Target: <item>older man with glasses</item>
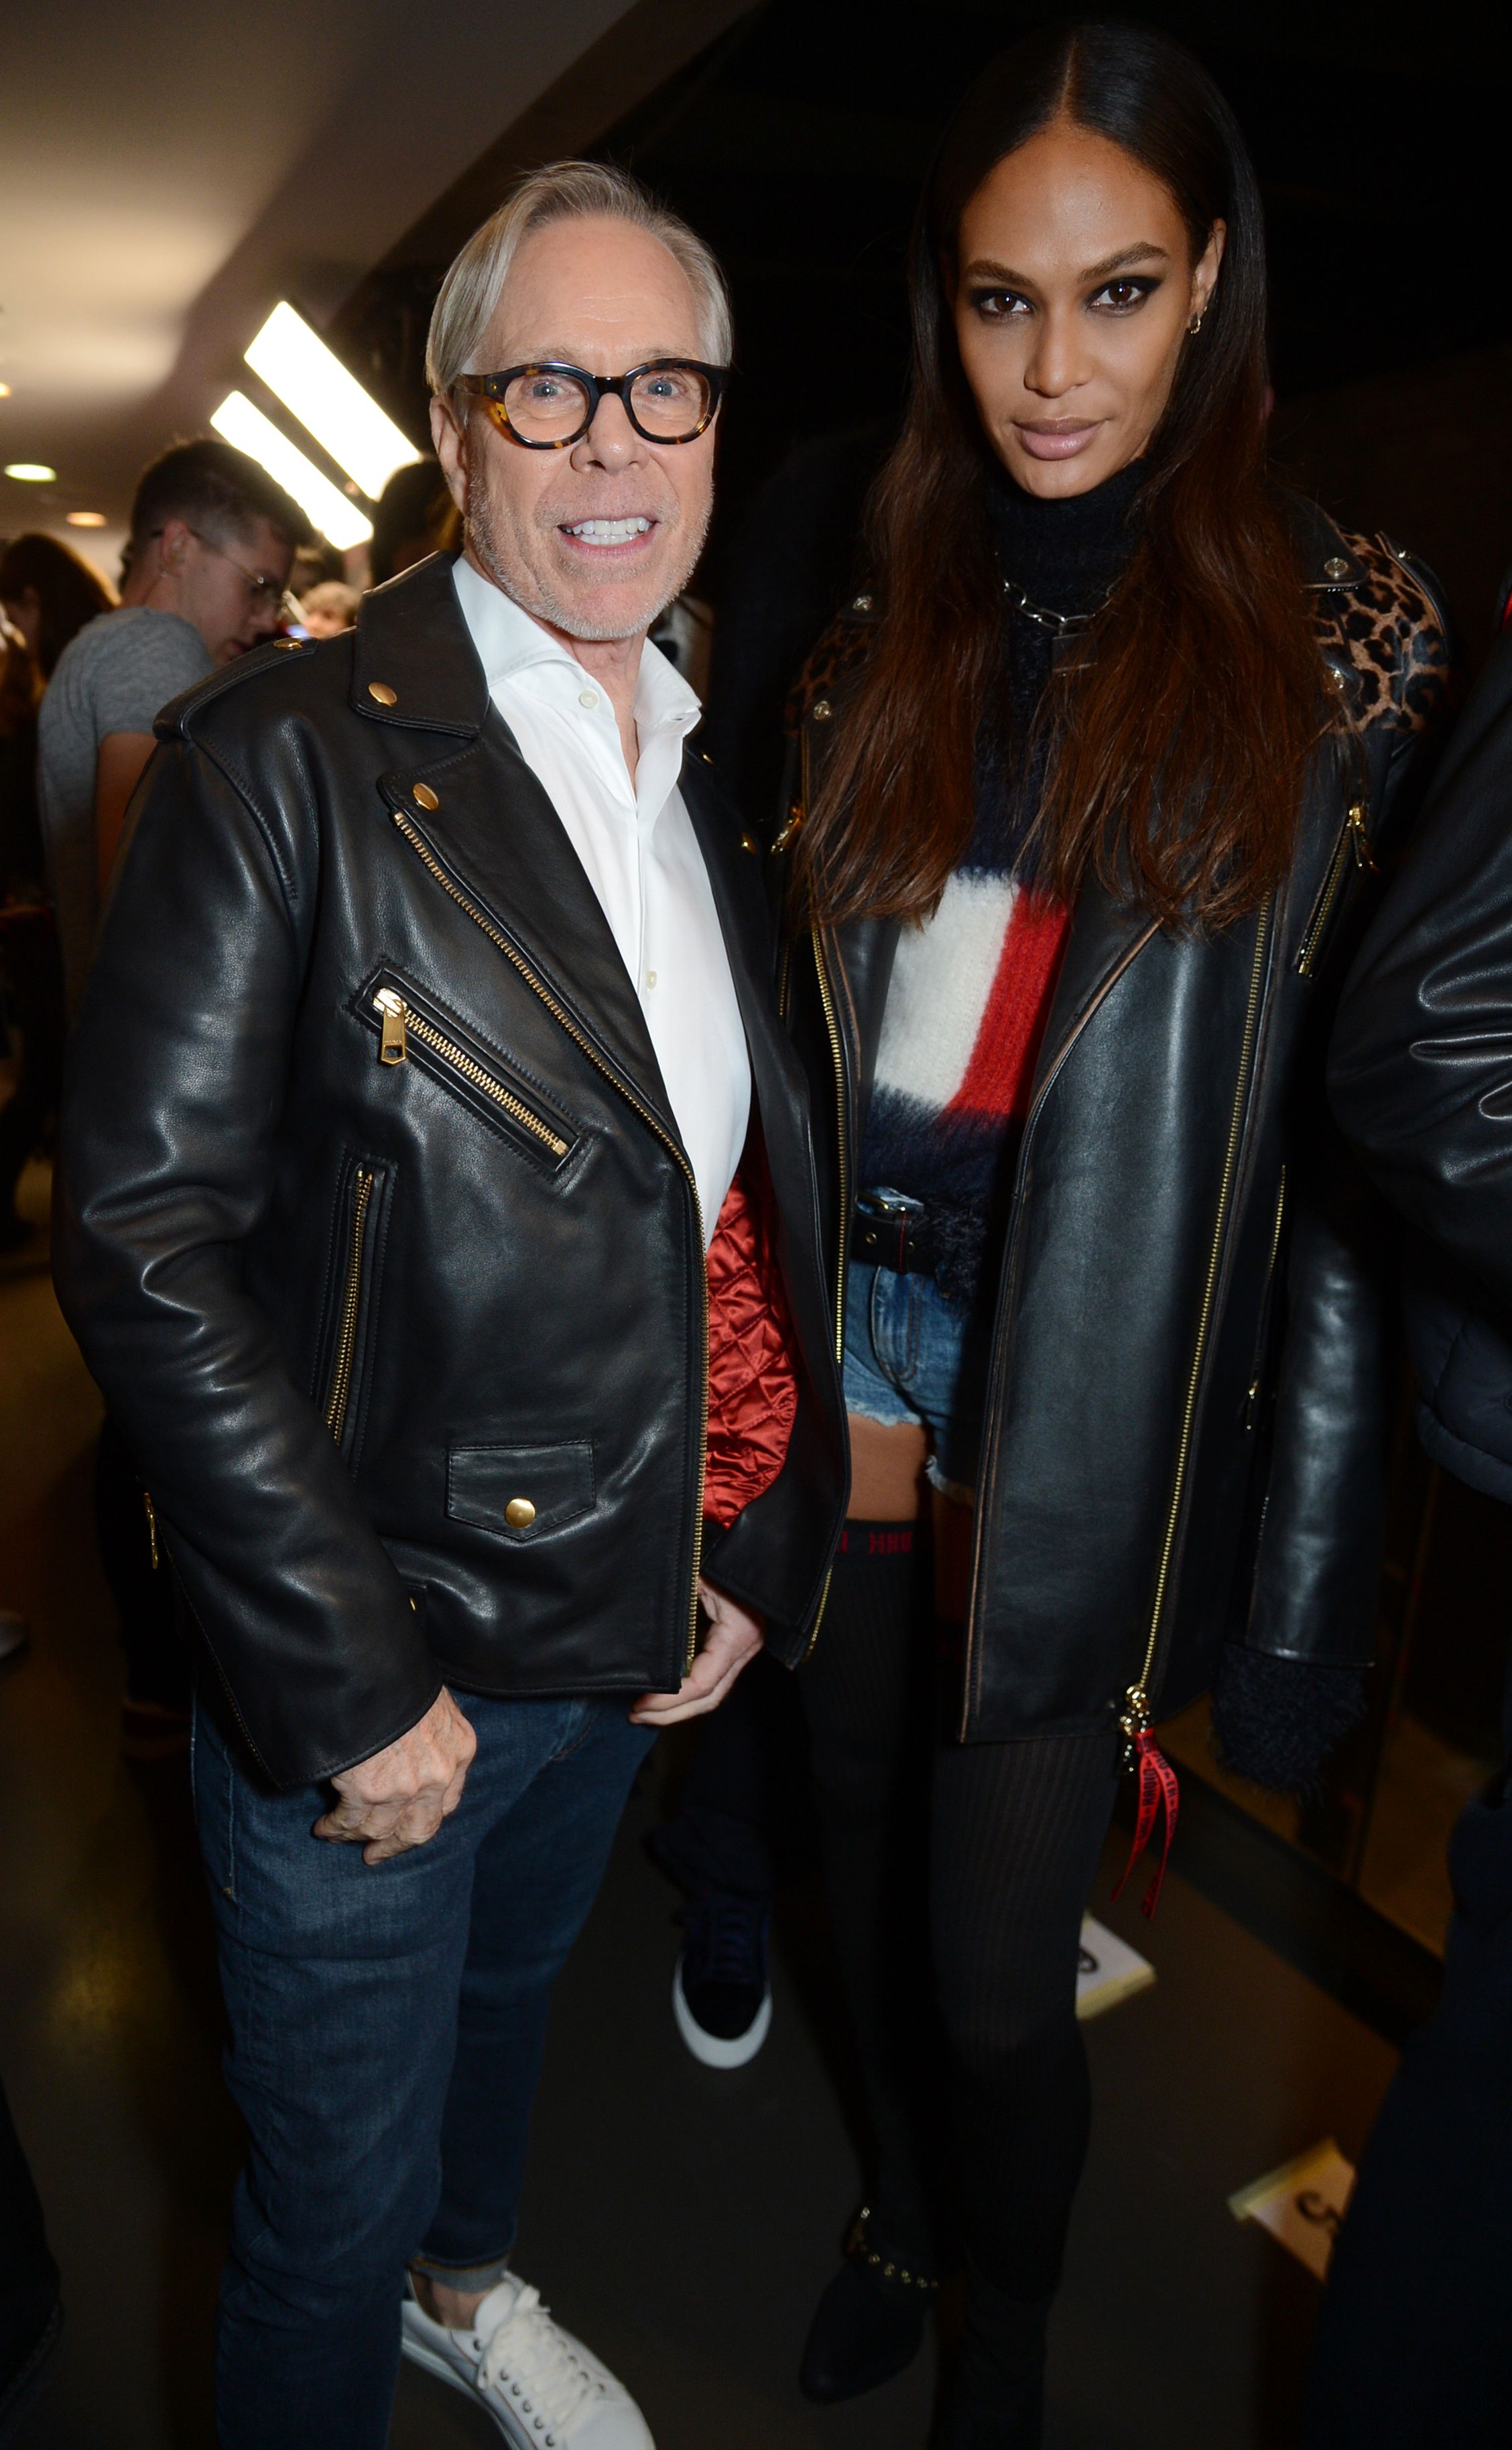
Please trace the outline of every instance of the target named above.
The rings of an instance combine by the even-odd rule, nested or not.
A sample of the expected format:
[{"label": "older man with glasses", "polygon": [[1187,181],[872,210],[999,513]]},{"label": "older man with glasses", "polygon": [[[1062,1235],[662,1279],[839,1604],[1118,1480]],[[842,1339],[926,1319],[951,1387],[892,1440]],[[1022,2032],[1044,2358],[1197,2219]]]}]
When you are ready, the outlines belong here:
[{"label": "older man with glasses", "polygon": [[843,1501],[843,1431],[803,1089],[774,1008],[761,860],[688,740],[699,704],[646,634],[697,562],[711,506],[715,426],[730,338],[723,282],[703,243],[618,171],[566,163],[528,178],[453,265],[432,322],[433,433],[466,540],[369,596],[355,634],[252,656],[171,711],[85,1004],[65,1131],[61,1290],[69,1318],[144,1463],[157,1535],[204,1638],[194,1778],[232,2035],[228,2073],[251,2138],[221,2303],[218,2395],[222,2450],[380,2450],[401,2352],[480,2403],[514,2450],[649,2450],[631,2397],[509,2266],[550,1988],[593,1897],[629,1785],[656,1728],[715,1706],[761,1643],[796,1664],[815,1624]]}]

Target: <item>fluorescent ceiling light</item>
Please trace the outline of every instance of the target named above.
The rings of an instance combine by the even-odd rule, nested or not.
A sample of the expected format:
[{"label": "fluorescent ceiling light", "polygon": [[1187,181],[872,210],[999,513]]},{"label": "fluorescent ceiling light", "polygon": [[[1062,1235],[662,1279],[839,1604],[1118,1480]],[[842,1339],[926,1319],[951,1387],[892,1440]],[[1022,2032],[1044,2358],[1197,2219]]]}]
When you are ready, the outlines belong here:
[{"label": "fluorescent ceiling light", "polygon": [[16,462],[8,464],[3,473],[11,479],[26,482],[48,483],[55,481],[57,472],[51,467],[42,463]]},{"label": "fluorescent ceiling light", "polygon": [[209,422],[228,441],[253,457],[293,496],[333,546],[344,551],[369,540],[373,532],[370,521],[244,395],[234,391],[222,402]]},{"label": "fluorescent ceiling light", "polygon": [[90,528],[103,528],[107,523],[107,515],[96,511],[76,511],[66,513],[67,522],[80,527]]},{"label": "fluorescent ceiling light", "polygon": [[397,469],[417,461],[422,456],[290,304],[281,301],[244,353],[245,360],[371,499],[377,499]]}]

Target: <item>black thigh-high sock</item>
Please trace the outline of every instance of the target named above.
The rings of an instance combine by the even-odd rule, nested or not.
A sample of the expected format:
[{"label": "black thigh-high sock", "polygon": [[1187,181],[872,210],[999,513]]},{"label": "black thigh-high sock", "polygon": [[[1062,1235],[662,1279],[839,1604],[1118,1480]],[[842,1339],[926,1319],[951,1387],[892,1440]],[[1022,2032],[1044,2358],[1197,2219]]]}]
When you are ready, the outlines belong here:
[{"label": "black thigh-high sock", "polygon": [[942,1747],[936,1767],[932,1857],[932,1935],[938,1993],[947,2037],[957,2183],[968,2263],[1010,2304],[1048,2299],[1057,2285],[1069,2216],[1086,2150],[1090,2112],[1089,2077],[1075,2007],[1080,1923],[1111,1815],[1118,1771],[1120,1738],[1112,1726],[1090,1735]]},{"label": "black thigh-high sock", "polygon": [[872,2228],[874,2243],[927,2269],[937,2266],[939,2243],[935,2177],[943,2161],[933,2122],[939,2117],[941,2087],[926,1922],[929,1800],[936,1729],[932,1546],[924,1525],[850,1521],[836,1564],[813,1655],[798,1678],[809,1726],[814,1784],[836,1949],[878,2151]]}]

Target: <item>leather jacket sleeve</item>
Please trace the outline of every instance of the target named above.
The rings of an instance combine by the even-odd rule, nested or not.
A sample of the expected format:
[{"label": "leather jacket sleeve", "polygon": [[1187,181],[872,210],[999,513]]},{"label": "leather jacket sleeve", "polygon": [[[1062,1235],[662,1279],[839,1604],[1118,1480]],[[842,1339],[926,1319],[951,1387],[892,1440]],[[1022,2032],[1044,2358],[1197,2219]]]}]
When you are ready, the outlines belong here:
[{"label": "leather jacket sleeve", "polygon": [[1271,1456],[1244,1646],[1274,1656],[1332,1665],[1368,1665],[1375,1648],[1375,1593],[1384,1531],[1388,1413],[1388,1274],[1371,1195],[1324,1125],[1325,1146],[1314,1167],[1302,1167],[1292,1205],[1285,1293],[1286,1318],[1270,1431]]},{"label": "leather jacket sleeve", "polygon": [[65,1102],[55,1249],[58,1293],[67,1317],[147,1482],[172,1565],[256,1754],[281,1785],[316,1781],[380,1749],[424,1715],[439,1684],[403,1585],[366,1517],[351,1476],[265,1315],[244,1288],[238,1252],[265,1205],[319,872],[306,787],[291,772],[262,806],[202,746],[182,737],[160,744],[139,794],[137,823],[80,1015]]},{"label": "leather jacket sleeve", "polygon": [[1372,1176],[1405,1216],[1460,1261],[1499,1308],[1512,1307],[1512,633],[1502,633],[1459,726],[1406,858],[1361,949],[1345,991],[1331,1054],[1329,1082],[1335,1111]]},{"label": "leather jacket sleeve", "polygon": [[[1396,1358],[1392,1336],[1394,1257],[1383,1215],[1327,1108],[1321,1080],[1330,1027],[1326,1011],[1314,1020],[1313,1080],[1293,1132],[1291,1209],[1284,1330],[1271,1429],[1272,1449],[1245,1646],[1279,1657],[1333,1666],[1368,1665],[1374,1654],[1379,1565],[1384,1539],[1391,1384]],[[1407,639],[1394,690],[1404,717],[1389,729],[1372,830],[1373,853],[1389,865],[1415,824],[1442,752],[1448,690],[1443,620]],[[1358,944],[1370,904],[1350,922],[1350,937]],[[1336,980],[1349,961],[1347,943],[1330,967]]]}]

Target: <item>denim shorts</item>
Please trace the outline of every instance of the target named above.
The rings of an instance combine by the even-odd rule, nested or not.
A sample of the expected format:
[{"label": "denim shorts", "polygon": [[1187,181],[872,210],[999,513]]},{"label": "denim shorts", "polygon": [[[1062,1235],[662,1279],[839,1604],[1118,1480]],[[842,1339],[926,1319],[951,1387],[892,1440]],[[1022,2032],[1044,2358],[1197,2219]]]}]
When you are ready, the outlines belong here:
[{"label": "denim shorts", "polygon": [[968,1504],[975,1495],[991,1340],[990,1326],[970,1310],[944,1297],[930,1275],[854,1263],[849,1270],[844,1325],[843,1392],[847,1411],[885,1426],[921,1425],[928,1431],[931,1446],[925,1470],[932,1486],[947,1496]]}]

